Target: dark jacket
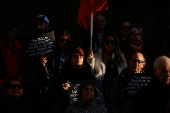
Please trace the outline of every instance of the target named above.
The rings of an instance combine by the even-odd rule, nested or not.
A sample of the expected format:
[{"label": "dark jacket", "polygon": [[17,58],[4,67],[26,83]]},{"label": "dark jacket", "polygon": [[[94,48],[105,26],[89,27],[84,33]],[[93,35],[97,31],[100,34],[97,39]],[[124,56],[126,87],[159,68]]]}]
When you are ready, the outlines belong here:
[{"label": "dark jacket", "polygon": [[[94,75],[92,75],[90,66],[85,62],[84,63],[84,67],[83,67],[79,70],[74,70],[72,67],[72,65],[70,61],[68,59],[63,66],[62,69],[62,73],[61,73],[59,78],[57,79],[59,79],[59,83],[61,86],[62,88],[62,83],[67,83],[67,80],[91,80],[95,79]],[[63,89],[61,93],[59,109],[58,113],[59,111],[59,113],[63,113],[65,112],[65,108],[70,105],[68,94],[68,91]]]},{"label": "dark jacket", "polygon": [[84,61],[84,67],[82,67],[82,68],[78,70],[74,70],[70,61],[68,59],[63,66],[62,69],[62,73],[61,73],[59,78],[60,78],[61,81],[62,79],[62,83],[66,83],[68,79],[69,80],[84,80],[95,79],[95,77],[96,76],[92,75],[90,66],[89,65],[89,64]]},{"label": "dark jacket", "polygon": [[32,92],[31,95],[34,95],[33,102],[34,100],[34,105],[40,108],[41,112],[47,112],[47,113],[51,111],[53,108],[53,104],[54,104],[59,101],[58,98],[59,100],[58,96],[59,98],[59,93],[57,92],[61,92],[61,90],[58,83],[57,78],[48,70],[46,66],[44,67],[39,67],[38,71],[40,72],[36,75],[35,80],[35,84]]},{"label": "dark jacket", "polygon": [[[110,107],[109,105],[109,111],[110,109],[111,113],[131,113],[132,111],[132,106],[133,98],[125,98],[125,87],[124,89],[125,81],[125,76],[130,74],[129,71],[129,67],[126,68],[122,71],[120,75],[116,76],[113,80],[110,88],[110,92],[109,103]],[[142,69],[141,72],[141,73],[145,73]]]},{"label": "dark jacket", "polygon": [[18,99],[16,99],[10,96],[6,96],[8,97],[1,103],[0,108],[0,112],[3,113],[32,113],[33,108],[32,110],[30,106],[30,105],[27,99],[26,99],[22,96]]},{"label": "dark jacket", "polygon": [[77,103],[71,105],[67,107],[67,110],[66,108],[65,113],[107,113],[107,108],[104,106],[106,105],[100,104],[97,103],[97,99],[93,98],[91,99],[87,106],[85,106],[81,98],[79,96]]},{"label": "dark jacket", "polygon": [[[89,49],[90,45],[90,30],[88,30],[88,32],[85,37],[83,41],[82,49],[83,49],[86,56],[88,56],[87,53]],[[96,43],[99,50],[100,46],[100,45],[97,38],[98,37],[98,33],[94,30],[92,38],[92,47],[94,54],[96,51],[94,50],[98,48],[95,48],[95,43]],[[105,34],[106,28],[105,30],[104,28],[103,33],[103,37]]]},{"label": "dark jacket", "polygon": [[145,88],[140,91],[137,96],[135,100],[134,101],[133,113],[166,113],[166,108],[169,96],[169,90],[170,86],[163,83],[155,76],[153,76],[152,79],[151,83]]}]

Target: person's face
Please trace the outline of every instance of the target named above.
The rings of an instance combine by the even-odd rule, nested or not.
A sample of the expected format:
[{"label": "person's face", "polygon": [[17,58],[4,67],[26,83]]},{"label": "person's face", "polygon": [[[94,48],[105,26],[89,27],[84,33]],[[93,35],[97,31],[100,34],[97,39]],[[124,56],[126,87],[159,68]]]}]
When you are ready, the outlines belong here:
[{"label": "person's face", "polygon": [[17,34],[18,32],[17,28],[13,27],[11,30],[7,30],[6,32],[7,36],[8,37],[13,40],[16,39]]},{"label": "person's face", "polygon": [[112,36],[110,36],[105,40],[104,45],[104,46],[107,52],[112,52],[115,48],[116,47],[116,43],[117,43],[114,37]]},{"label": "person's face", "polygon": [[89,85],[88,85],[83,89],[81,97],[84,99],[82,100],[87,100],[93,97],[94,97],[94,89],[90,83]]},{"label": "person's face", "polygon": [[137,54],[132,55],[131,59],[129,59],[130,73],[140,73],[141,69],[145,66],[146,63],[144,62],[144,58],[142,54],[141,53],[137,53]]},{"label": "person's face", "polygon": [[73,66],[82,66],[83,65],[83,61],[84,57],[83,59],[84,55],[80,54],[74,54],[73,56],[72,54],[71,61],[71,62]]},{"label": "person's face", "polygon": [[169,84],[170,82],[170,64],[168,63],[166,63],[162,62],[160,66],[158,67],[160,68],[154,68],[154,72],[153,70],[154,75],[156,75],[161,82],[165,84]]},{"label": "person's face", "polygon": [[139,30],[140,29],[135,29],[130,35],[130,40],[129,41],[132,45],[139,46],[141,43],[141,34]]},{"label": "person's face", "polygon": [[125,33],[127,29],[130,25],[129,22],[125,21],[121,24],[120,34],[121,32],[122,36],[125,36]]},{"label": "person's face", "polygon": [[[18,99],[22,96],[23,92],[23,88],[21,83],[17,80],[13,79],[10,83],[10,85],[9,89],[7,89],[9,95],[17,99]],[[16,85],[17,85],[17,86],[16,87]]]},{"label": "person's face", "polygon": [[42,34],[48,31],[49,24],[48,23],[44,23],[46,22],[42,20],[37,20],[36,23],[36,27],[35,25],[36,29],[36,33],[38,34]]},{"label": "person's face", "polygon": [[62,50],[66,50],[66,49],[68,45],[68,36],[66,35],[62,35],[64,36],[60,36],[58,40],[58,44],[60,49]]},{"label": "person's face", "polygon": [[103,16],[99,15],[97,15],[94,20],[94,28],[98,30],[103,30],[105,26],[105,20]]}]

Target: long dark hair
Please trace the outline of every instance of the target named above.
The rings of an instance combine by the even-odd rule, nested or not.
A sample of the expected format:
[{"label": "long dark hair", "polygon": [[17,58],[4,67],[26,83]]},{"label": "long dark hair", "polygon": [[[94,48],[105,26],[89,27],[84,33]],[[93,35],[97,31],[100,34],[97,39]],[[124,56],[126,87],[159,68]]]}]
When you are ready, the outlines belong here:
[{"label": "long dark hair", "polygon": [[121,55],[121,52],[120,47],[118,43],[117,36],[115,35],[116,34],[111,31],[106,31],[103,38],[101,43],[102,55],[102,59],[105,64],[108,64],[108,59],[107,52],[104,46],[105,41],[105,39],[106,41],[109,36],[113,36],[114,38],[117,42],[117,43],[114,50],[113,49],[113,53],[115,53],[115,56],[114,61],[117,66],[121,66],[123,62],[124,63],[125,62]]},{"label": "long dark hair", "polygon": [[59,51],[60,50],[58,44],[58,40],[60,36],[64,35],[68,36],[68,45],[66,49],[66,53],[68,54],[72,47],[71,44],[71,38],[70,34],[67,29],[60,29],[58,30],[57,30],[55,34],[56,40],[56,50]]}]

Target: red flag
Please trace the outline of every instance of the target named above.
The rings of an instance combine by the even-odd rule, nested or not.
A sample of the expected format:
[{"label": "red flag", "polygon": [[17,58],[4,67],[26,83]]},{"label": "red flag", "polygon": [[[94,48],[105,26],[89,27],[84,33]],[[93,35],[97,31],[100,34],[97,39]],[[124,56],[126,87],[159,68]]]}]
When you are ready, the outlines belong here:
[{"label": "red flag", "polygon": [[83,28],[88,29],[88,28],[90,25],[91,14],[93,13],[94,17],[96,15],[97,11],[103,10],[107,10],[108,9],[107,0],[81,0],[79,7],[78,16],[78,24],[83,27]]}]

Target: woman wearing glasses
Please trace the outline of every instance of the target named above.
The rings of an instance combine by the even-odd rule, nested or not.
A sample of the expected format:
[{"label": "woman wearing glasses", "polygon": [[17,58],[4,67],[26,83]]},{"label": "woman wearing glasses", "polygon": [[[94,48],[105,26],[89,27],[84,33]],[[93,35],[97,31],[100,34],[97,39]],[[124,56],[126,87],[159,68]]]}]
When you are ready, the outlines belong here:
[{"label": "woman wearing glasses", "polygon": [[61,95],[61,102],[59,106],[59,111],[57,112],[62,113],[64,112],[66,107],[70,104],[68,95],[68,91],[67,91],[70,86],[67,82],[69,79],[70,81],[72,80],[76,81],[77,79],[77,81],[82,80],[90,80],[95,79],[94,75],[91,74],[91,69],[89,65],[85,61],[85,56],[84,51],[80,48],[76,48],[72,49],[69,53],[68,59],[62,67],[62,71],[59,78],[58,79],[60,83],[62,88],[63,88]]},{"label": "woman wearing glasses", "polygon": [[101,41],[101,46],[98,52],[94,53],[94,56],[93,54],[93,50],[89,50],[88,53],[87,61],[91,67],[92,70],[94,70],[94,73],[96,78],[101,80],[103,88],[104,98],[105,96],[106,105],[107,107],[107,101],[110,88],[110,85],[112,81],[115,76],[119,75],[122,70],[127,67],[127,63],[123,53],[120,50],[116,35],[112,32],[111,31],[107,31],[103,38],[102,43]]},{"label": "woman wearing glasses", "polygon": [[81,83],[78,88],[78,96],[79,94],[78,98],[77,103],[71,105],[67,107],[66,111],[64,112],[67,113],[107,113],[107,108],[102,104],[97,103],[97,98],[99,94],[99,92],[97,88],[93,82],[91,81],[86,81],[82,83]]},{"label": "woman wearing glasses", "polygon": [[24,83],[23,79],[16,75],[12,76],[9,76],[6,80],[4,86],[5,84],[5,89],[6,89],[8,94],[7,95],[6,99],[2,102],[0,106],[1,112],[2,113],[31,113],[31,108],[29,102],[26,97],[25,94],[23,94],[24,87]]},{"label": "woman wearing glasses", "polygon": [[[56,39],[56,43],[55,54],[51,56],[47,57],[43,56],[40,60],[40,66],[42,71],[39,72],[43,74],[38,74],[41,76],[36,77],[36,85],[35,85],[39,91],[39,97],[41,97],[41,101],[42,107],[44,110],[45,111],[51,112],[51,110],[55,110],[56,111],[58,104],[59,98],[58,94],[59,95],[58,91],[60,88],[60,86],[58,84],[58,78],[60,78],[61,68],[68,58],[69,53],[72,47],[71,46],[71,37],[69,33],[66,29],[61,29],[57,31],[55,35]],[[56,106],[54,107],[51,106]]]},{"label": "woman wearing glasses", "polygon": [[125,35],[127,29],[131,24],[131,22],[130,21],[125,19],[125,20],[120,21],[118,25],[118,29],[116,30],[118,30],[117,35],[120,47],[121,45],[122,47],[125,41],[126,40]]}]

